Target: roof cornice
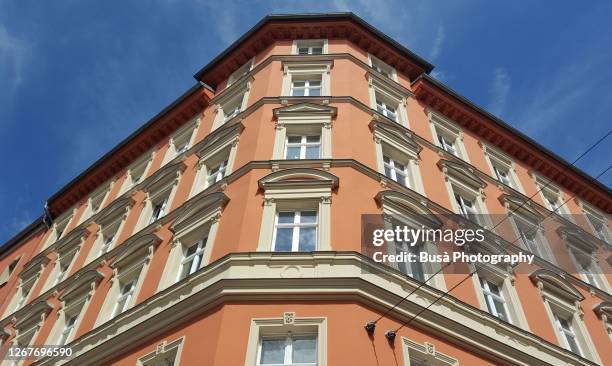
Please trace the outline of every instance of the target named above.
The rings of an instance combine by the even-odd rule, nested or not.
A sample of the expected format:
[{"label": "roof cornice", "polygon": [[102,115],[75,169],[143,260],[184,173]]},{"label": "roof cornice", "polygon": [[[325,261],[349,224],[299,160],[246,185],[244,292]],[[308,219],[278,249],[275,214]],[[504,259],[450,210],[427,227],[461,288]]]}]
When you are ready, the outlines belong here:
[{"label": "roof cornice", "polygon": [[432,109],[457,123],[467,130],[491,143],[513,157],[587,201],[608,213],[612,213],[612,191],[595,179],[511,126],[460,95],[440,82],[427,75],[422,75],[413,82],[413,88],[417,99]]},{"label": "roof cornice", "polygon": [[214,87],[246,62],[273,42],[284,40],[328,38],[333,39],[341,38],[347,39],[373,54],[378,58],[394,67],[399,71],[414,79],[424,72],[428,73],[433,69],[432,65],[402,45],[360,18],[352,13],[309,13],[307,14],[285,14],[269,15],[264,18],[194,75],[197,80],[204,82]]}]

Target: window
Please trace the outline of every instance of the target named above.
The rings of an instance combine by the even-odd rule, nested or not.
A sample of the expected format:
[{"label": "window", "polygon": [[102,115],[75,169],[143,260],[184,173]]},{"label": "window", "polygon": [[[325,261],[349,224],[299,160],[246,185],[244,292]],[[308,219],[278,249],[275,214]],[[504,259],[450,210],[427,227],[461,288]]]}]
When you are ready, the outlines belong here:
[{"label": "window", "polygon": [[562,215],[566,215],[565,217],[572,220],[571,216],[565,214],[568,214],[567,207],[563,201],[561,190],[559,188],[552,184],[550,180],[547,180],[539,176],[536,176],[535,179],[537,187],[544,202],[546,207],[551,211],[557,214]]},{"label": "window", "polygon": [[389,65],[377,58],[370,54],[369,56],[371,67],[381,74],[385,76],[390,79],[395,80],[397,79],[395,69]]},{"label": "window", "polygon": [[420,175],[419,166],[419,154],[421,147],[414,141],[412,136],[400,127],[386,122],[378,121],[370,124],[374,132],[375,149],[376,153],[378,171],[390,179],[421,194],[425,194]]},{"label": "window", "polygon": [[400,122],[398,120],[397,108],[397,104],[389,100],[385,100],[380,94],[376,94],[376,108],[378,112],[382,114],[386,117],[396,122]]},{"label": "window", "polygon": [[271,173],[260,179],[258,183],[264,194],[264,205],[258,246],[257,251],[278,251],[276,252],[327,250],[331,250],[330,235],[332,189],[336,188],[338,184],[338,177],[326,171],[312,168],[295,168],[293,169],[282,169]]},{"label": "window", "polygon": [[519,182],[519,180],[515,173],[513,161],[506,155],[490,147],[485,145],[484,149],[486,160],[491,170],[494,177],[502,184],[523,192],[522,187]]},{"label": "window", "polygon": [[588,359],[598,364],[602,362],[592,341],[581,314],[581,310],[578,304],[586,298],[564,277],[550,270],[542,269],[538,269],[529,276],[533,282],[541,291],[542,296],[547,314],[554,329],[560,346],[565,348],[578,355]]},{"label": "window", "polygon": [[224,105],[222,109],[224,118],[224,122],[226,122],[237,116],[241,111],[242,107],[242,102],[241,98],[237,98]]},{"label": "window", "polygon": [[58,267],[56,276],[53,284],[52,287],[60,283],[67,275],[72,259],[73,258],[60,258],[58,263],[57,265]]},{"label": "window", "polygon": [[121,283],[121,289],[118,297],[117,297],[115,306],[111,317],[113,318],[127,310],[131,304],[132,297],[133,297],[136,284],[138,278],[133,278],[128,281]]},{"label": "window", "polygon": [[294,41],[293,48],[293,54],[302,55],[319,55],[328,53],[327,48],[328,44],[326,39],[321,39],[319,40],[298,40]]},{"label": "window", "polygon": [[283,66],[284,74],[281,95],[286,96],[291,96],[300,97],[330,95],[330,72],[333,61],[317,61],[315,62],[283,62]]},{"label": "window", "polygon": [[504,298],[498,285],[486,279],[480,279],[481,289],[483,293],[489,313],[507,322],[511,322],[508,311],[506,301]]},{"label": "window", "polygon": [[272,159],[276,160],[303,159],[326,159],[331,158],[331,148],[332,118],[336,112],[336,108],[312,103],[301,103],[275,109],[274,113],[277,118],[274,149],[273,150]]},{"label": "window", "polygon": [[607,225],[608,220],[605,214],[587,204],[583,202],[579,202],[582,210],[586,217],[588,225],[589,225],[595,235],[600,239],[606,242],[610,241],[609,231]]},{"label": "window", "polygon": [[410,182],[408,170],[407,165],[399,162],[396,160],[385,155],[383,155],[383,159],[384,165],[385,175],[400,184],[405,186],[410,187]]},{"label": "window", "polygon": [[526,249],[532,253],[540,257],[544,258],[543,254],[538,245],[536,241],[536,229],[529,230],[523,227],[518,227],[520,238]]},{"label": "window", "polygon": [[281,252],[314,251],[317,247],[317,211],[281,211],[276,216],[273,251]]},{"label": "window", "polygon": [[4,269],[0,275],[0,287],[4,286],[7,283],[15,269],[20,260],[21,256],[19,256],[11,261],[8,266]]},{"label": "window", "polygon": [[280,365],[304,366],[327,365],[327,320],[323,317],[297,317],[294,312],[289,311],[282,314],[282,318],[252,319],[247,347],[245,365],[259,366],[268,365],[282,366]]},{"label": "window", "polygon": [[181,261],[181,268],[178,280],[185,278],[191,274],[196,272],[201,266],[205,247],[208,239],[209,238],[205,237],[192,245],[183,249],[183,258]]},{"label": "window", "polygon": [[570,245],[569,248],[570,254],[577,268],[580,277],[587,283],[603,290],[607,290],[606,281],[601,275],[601,270],[596,263],[592,253],[587,252],[577,248],[577,247]]},{"label": "window", "polygon": [[95,214],[96,213],[100,210],[110,191],[110,185],[109,185],[93,195],[90,199],[89,203],[91,212],[91,214]]},{"label": "window", "polygon": [[142,159],[136,162],[129,167],[128,170],[126,179],[122,189],[122,193],[128,190],[141,182],[146,176],[149,167],[152,160],[151,158],[151,154],[144,159]]},{"label": "window", "polygon": [[25,303],[36,280],[36,276],[35,278],[31,278],[23,282],[17,291],[17,300],[13,309],[13,311],[16,311],[22,308]]},{"label": "window", "polygon": [[319,159],[320,157],[321,141],[320,136],[316,135],[306,136],[301,136],[287,136],[285,159]]},{"label": "window", "polygon": [[197,166],[197,175],[191,188],[190,197],[194,196],[213,185],[219,182],[232,173],[232,168],[238,147],[239,136],[244,127],[241,122],[240,123],[224,126],[214,131],[205,138],[200,148],[195,152],[199,159]]},{"label": "window", "polygon": [[478,212],[475,207],[475,204],[473,200],[459,193],[455,193],[455,200],[460,214],[466,218],[475,222],[478,222]]},{"label": "window", "polygon": [[213,99],[216,106],[216,114],[213,123],[213,131],[225,124],[236,119],[236,117],[246,109],[251,87],[252,78],[240,78],[229,88],[225,89]]},{"label": "window", "polygon": [[170,228],[174,235],[169,255],[158,285],[158,292],[195,273],[208,264],[213,247],[221,213],[225,205],[230,200],[221,191],[211,193],[203,192],[190,199],[188,207],[177,216]]},{"label": "window", "polygon": [[67,344],[68,340],[72,335],[75,329],[76,319],[77,321],[78,314],[76,315],[72,315],[68,317],[67,318],[63,329],[60,335],[60,337],[57,343],[57,345],[61,346]]},{"label": "window", "polygon": [[442,169],[445,179],[446,184],[454,211],[465,218],[481,226],[488,227],[492,227],[492,223],[490,219],[486,214],[486,207],[484,203],[484,188],[487,184],[475,173],[473,169],[462,162],[458,162],[441,159],[437,165]]},{"label": "window", "polygon": [[322,80],[321,82],[320,76],[314,75],[310,76],[305,76],[301,79],[293,79],[291,86],[291,96],[321,96]]},{"label": "window", "polygon": [[73,215],[67,215],[62,218],[56,220],[52,227],[51,232],[46,241],[46,246],[50,245],[61,238],[64,234],[69,223]]},{"label": "window", "polygon": [[446,135],[439,133],[438,136],[438,142],[440,147],[447,152],[453,155],[458,157],[457,148],[456,150],[455,143],[455,139]]},{"label": "window", "polygon": [[421,242],[415,245],[411,245],[411,243],[404,242],[400,242],[396,241],[395,246],[396,253],[410,253],[414,255],[416,259],[414,262],[398,262],[398,269],[403,273],[421,282],[425,281],[425,273],[423,263],[418,259],[423,248]]},{"label": "window", "polygon": [[156,221],[164,216],[166,211],[167,203],[168,200],[167,197],[163,197],[153,202],[152,203],[152,212],[151,216],[149,220],[149,224],[150,224]]},{"label": "window", "polygon": [[456,124],[430,111],[429,116],[433,137],[436,142],[438,147],[450,154],[466,161],[469,161],[462,141],[463,137],[463,133],[456,125]]},{"label": "window", "polygon": [[254,59],[251,59],[242,65],[242,66],[232,73],[228,79],[227,86],[228,87],[233,84],[252,69]]},{"label": "window", "polygon": [[226,173],[228,161],[224,160],[211,167],[207,174],[205,186],[204,188],[207,188],[225,177]]},{"label": "window", "polygon": [[556,327],[561,339],[564,340],[564,347],[570,350],[575,354],[582,355],[582,353],[578,344],[576,333],[573,330],[571,324],[571,320],[566,319],[554,313]]},{"label": "window", "polygon": [[316,348],[317,342],[316,335],[301,335],[288,333],[287,335],[264,337],[260,341],[258,361],[257,365],[311,365],[313,366],[317,364],[317,352]]},{"label": "window", "polygon": [[192,121],[187,123],[187,125],[178,130],[169,140],[169,145],[168,149],[164,158],[164,164],[172,160],[176,157],[185,152],[191,147],[191,144],[196,131],[199,124],[199,118],[197,118]]}]

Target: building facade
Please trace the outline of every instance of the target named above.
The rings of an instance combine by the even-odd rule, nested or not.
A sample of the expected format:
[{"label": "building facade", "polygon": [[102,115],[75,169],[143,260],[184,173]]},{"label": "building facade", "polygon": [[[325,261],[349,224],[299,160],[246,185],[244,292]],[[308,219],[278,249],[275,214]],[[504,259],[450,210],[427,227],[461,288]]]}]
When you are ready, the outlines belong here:
[{"label": "building facade", "polygon": [[[610,190],[428,75],[434,67],[351,13],[268,16],[196,74],[197,84],[47,201],[45,215],[3,246],[0,261],[0,354],[7,355],[11,346],[64,345],[72,350],[73,358],[45,357],[3,361],[2,365],[415,365],[602,365],[612,363],[612,300],[610,289],[610,215],[612,208]],[[362,215],[383,213],[464,216],[496,237],[498,250],[532,252],[537,258],[529,268],[479,268],[470,276],[441,269],[429,278],[423,269],[377,264],[362,251]],[[503,240],[514,235],[519,241]]]}]

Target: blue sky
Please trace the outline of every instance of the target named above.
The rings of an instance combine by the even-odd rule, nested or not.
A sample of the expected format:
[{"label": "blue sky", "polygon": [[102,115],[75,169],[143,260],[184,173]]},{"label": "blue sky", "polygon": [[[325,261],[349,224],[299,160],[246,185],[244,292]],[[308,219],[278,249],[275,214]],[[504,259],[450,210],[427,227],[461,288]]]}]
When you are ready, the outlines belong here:
[{"label": "blue sky", "polygon": [[[268,13],[352,11],[435,65],[434,76],[568,160],[572,160],[611,128],[612,47],[611,2],[597,1],[579,4],[555,2],[527,2],[449,1],[437,3],[430,1],[244,1],[150,0],[146,1],[0,1],[0,161],[7,178],[0,181],[0,243],[6,241],[41,214],[45,200],[192,85],[195,72]],[[612,136],[586,156],[577,166],[596,176],[612,163]],[[612,185],[611,172],[599,179],[607,185]]]}]

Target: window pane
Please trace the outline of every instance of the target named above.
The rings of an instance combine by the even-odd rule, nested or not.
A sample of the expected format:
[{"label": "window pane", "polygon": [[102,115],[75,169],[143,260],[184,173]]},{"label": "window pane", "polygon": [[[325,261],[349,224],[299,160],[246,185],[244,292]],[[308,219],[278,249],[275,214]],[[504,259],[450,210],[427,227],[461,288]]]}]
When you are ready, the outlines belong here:
[{"label": "window pane", "polygon": [[320,96],[321,94],[320,87],[315,87],[317,88],[311,88],[309,92],[309,96]]},{"label": "window pane", "polygon": [[405,176],[401,175],[402,174],[397,174],[396,177],[396,181],[400,184],[406,186],[407,186]]},{"label": "window pane", "polygon": [[301,136],[288,136],[288,143],[301,143]]},{"label": "window pane", "polygon": [[292,94],[292,96],[304,96],[304,89],[293,89]]},{"label": "window pane", "polygon": [[315,136],[308,136],[306,137],[306,141],[309,143],[316,143],[320,141],[320,137],[317,135]]},{"label": "window pane", "polygon": [[301,88],[305,87],[305,81],[294,81],[293,83],[293,87],[296,88]]},{"label": "window pane", "polygon": [[298,54],[303,55],[309,54],[308,53],[308,48],[306,47],[302,47],[298,48]]},{"label": "window pane", "polygon": [[323,54],[322,53],[322,48],[320,47],[313,47],[312,50],[312,54],[317,55]]},{"label": "window pane", "polygon": [[316,211],[305,211],[301,212],[301,223],[316,223],[317,213]]},{"label": "window pane", "polygon": [[301,228],[299,234],[299,246],[298,251],[314,251],[316,247],[316,228]]},{"label": "window pane", "polygon": [[286,158],[287,159],[300,159],[300,147],[287,147]]},{"label": "window pane", "polygon": [[295,214],[294,212],[279,212],[278,215],[278,223],[282,224],[289,223],[293,223]]},{"label": "window pane", "polygon": [[277,228],[275,246],[275,251],[291,251],[292,247],[293,228]]},{"label": "window pane", "polygon": [[295,339],[293,342],[293,352],[292,359],[293,363],[316,363],[316,338],[305,338],[303,339]]},{"label": "window pane", "polygon": [[305,158],[308,159],[317,159],[320,157],[319,150],[319,146],[308,146],[307,148],[306,146],[306,151]]},{"label": "window pane", "polygon": [[268,340],[262,340],[260,364],[284,364],[284,359],[285,339],[268,339]]},{"label": "window pane", "polygon": [[566,334],[566,339],[568,343],[568,345],[571,351],[579,355],[581,354],[579,347],[574,337],[567,335]]},{"label": "window pane", "polygon": [[496,309],[497,315],[500,319],[507,321],[508,321],[508,319],[505,311],[504,304],[502,301],[495,299],[493,299],[494,304]]}]

